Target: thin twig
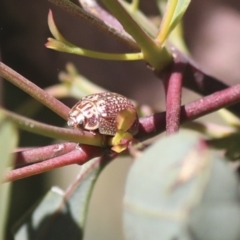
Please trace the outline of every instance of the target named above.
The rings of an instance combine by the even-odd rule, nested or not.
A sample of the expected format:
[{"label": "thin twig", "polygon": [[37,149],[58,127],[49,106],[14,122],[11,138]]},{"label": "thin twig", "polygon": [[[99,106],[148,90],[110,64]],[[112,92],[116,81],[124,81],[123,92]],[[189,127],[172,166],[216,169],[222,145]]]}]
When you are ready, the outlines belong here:
[{"label": "thin twig", "polygon": [[28,166],[13,170],[7,173],[4,179],[4,182],[14,181],[17,180],[38,174],[49,171],[54,169],[72,164],[83,164],[94,157],[101,155],[101,154],[104,150],[104,148],[95,147],[86,145],[80,145],[82,146],[64,155],[48,160]]},{"label": "thin twig", "polygon": [[[14,170],[8,173],[6,177],[6,181],[12,181],[47,171],[63,166],[71,164],[76,163],[82,164],[92,158],[100,155],[106,149],[85,145],[80,149],[82,151],[76,150],[56,158],[55,158],[29,166],[22,168]],[[180,123],[191,121],[197,118],[207,114],[215,111],[230,104],[233,104],[240,100],[240,84],[229,88],[200,99],[196,101],[181,107],[181,116]],[[151,116],[145,117],[140,119],[140,124],[139,133],[135,137],[139,140],[145,140],[158,134],[164,131],[165,127],[166,119],[166,113],[158,113]]]},{"label": "thin twig", "polygon": [[[190,121],[207,114],[236,103],[240,101],[240,84],[234,86],[221,91],[215,93],[186,105],[181,107],[181,117],[180,122],[182,123],[188,121]],[[62,139],[79,142],[82,136],[82,141],[88,141],[87,143],[92,145],[95,141],[99,147],[100,142],[104,142],[100,134],[98,139],[98,134],[94,135],[85,131],[83,137],[80,131],[69,129],[63,128],[59,128],[40,123],[17,115],[15,121],[23,130],[26,125],[33,124],[32,132],[38,133],[43,135],[43,132],[45,132],[46,136],[53,137],[57,137],[58,139]],[[165,113],[158,113],[151,116],[146,117],[140,119],[141,124],[139,132],[137,136],[140,140],[149,138],[158,134],[164,131],[166,122],[165,117],[166,117]],[[4,110],[5,115],[11,119],[15,118],[16,114],[11,113],[11,118],[8,111]]]},{"label": "thin twig", "polygon": [[[228,88],[192,102],[181,107],[180,122],[181,124],[190,121],[192,121],[207,114],[211,113],[222,108],[225,108],[236,103],[240,101],[240,84],[236,85]],[[140,119],[140,126],[138,134],[134,137],[140,140],[145,140],[155,136],[165,130],[166,120],[166,116],[165,111],[161,113],[157,113],[151,116],[144,117]]]},{"label": "thin twig", "polygon": [[66,143],[60,143],[42,147],[28,149],[26,150],[15,152],[16,155],[15,160],[15,166],[23,165],[27,164],[31,164],[42,161],[57,157],[63,155],[72,151],[76,148],[77,144],[68,142]]},{"label": "thin twig", "polygon": [[[183,68],[185,69],[184,71],[183,82],[183,86],[201,95],[206,96],[225,89],[229,88],[229,86],[218,79],[215,78],[205,73],[204,72],[195,62],[173,47],[172,46],[172,50],[174,57],[174,62],[177,58],[178,63],[181,63]],[[233,106],[228,107],[228,110],[240,117],[240,104],[238,103]],[[155,73],[158,77],[162,79],[168,72],[170,68],[166,68],[165,70],[161,72],[156,72],[155,70]],[[228,104],[232,105],[232,103]]]}]

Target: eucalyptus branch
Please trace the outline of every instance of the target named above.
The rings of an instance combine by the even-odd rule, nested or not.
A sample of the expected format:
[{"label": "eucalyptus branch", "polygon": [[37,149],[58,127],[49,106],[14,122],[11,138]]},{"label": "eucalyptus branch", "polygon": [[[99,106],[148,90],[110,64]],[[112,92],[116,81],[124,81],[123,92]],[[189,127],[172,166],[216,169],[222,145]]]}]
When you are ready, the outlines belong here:
[{"label": "eucalyptus branch", "polygon": [[[240,84],[233,86],[221,91],[217,92],[188,104],[181,107],[180,122],[181,124],[190,121],[192,121],[207,114],[211,113],[222,108],[225,108],[236,103],[240,101]],[[140,126],[139,131],[135,138],[142,141],[151,138],[164,131],[165,131],[166,121],[166,112],[158,113],[151,116],[144,117],[140,119]]]},{"label": "eucalyptus branch", "polygon": [[[63,166],[71,164],[76,163],[82,164],[93,157],[99,156],[105,148],[98,148],[91,146],[84,145],[80,148],[63,155],[43,162],[37,163],[32,166],[29,166],[14,170],[8,173],[6,177],[6,181],[12,181],[54,169]],[[181,117],[180,122],[182,123],[193,120],[197,118],[222,108],[240,101],[240,84],[229,88],[222,91],[217,92],[213,94],[181,107]],[[166,113],[158,113],[151,116],[145,117],[140,119],[140,124],[139,133],[135,137],[136,139],[143,140],[148,139],[156,135],[165,130],[166,117]]]},{"label": "eucalyptus branch", "polygon": [[93,158],[100,155],[104,150],[104,148],[100,148],[86,145],[82,145],[76,149],[68,153],[58,157],[54,158],[28,166],[13,170],[7,173],[4,180],[6,182],[18,180],[24,178],[48,171],[65,166],[72,164],[79,164],[81,165]]},{"label": "eucalyptus branch", "polygon": [[[100,145],[101,137],[93,136],[87,132],[81,139],[79,131],[62,128],[51,127],[23,117],[17,116],[16,114],[10,113],[5,110],[1,109],[1,111],[5,111],[6,116],[7,116],[14,120],[15,119],[16,124],[23,129],[33,132],[41,134],[45,131],[45,136],[53,137],[73,141],[80,142],[80,139],[85,143]],[[69,111],[69,108],[26,79],[2,63],[0,63],[0,75],[9,80],[17,86],[24,90],[31,95],[33,95],[38,92],[36,99],[39,100],[47,106],[57,112],[66,119]],[[215,79],[203,74],[200,70],[193,67],[185,58],[181,58],[180,62],[185,64],[186,69],[184,76],[184,81],[188,86],[205,94],[209,94],[216,89],[222,89],[226,88],[226,85],[220,82]],[[196,111],[197,106],[201,106],[197,104],[207,103],[203,100],[210,98],[209,106],[204,106],[204,108],[199,110],[199,116],[203,116],[203,115],[213,111],[233,104],[239,101],[238,91],[239,85],[235,86],[227,89],[197,101],[197,103],[194,107]],[[229,108],[233,112],[240,115],[240,108],[238,104]],[[216,99],[211,97],[217,95],[219,99],[220,95],[223,100],[221,103],[216,101]],[[218,103],[218,106],[212,109],[212,103]],[[197,115],[189,118],[190,121],[192,118],[196,119]],[[193,106],[194,103],[192,103],[186,106]],[[84,139],[89,139],[86,143]],[[161,122],[159,127],[163,126]],[[193,77],[194,81],[191,81]]]},{"label": "eucalyptus branch", "polygon": [[76,149],[77,144],[68,142],[66,143],[60,143],[52,145],[36,148],[31,148],[26,150],[15,152],[15,166],[30,164],[43,161],[46,160],[60,156],[70,152]]},{"label": "eucalyptus branch", "polygon": [[[40,123],[18,115],[2,109],[0,111],[3,111],[6,117],[10,118],[12,120],[22,129],[47,136],[56,138],[61,139],[84,143],[88,144],[101,146],[104,141],[101,135],[98,134],[94,135],[88,132],[84,132],[83,136],[80,131],[76,130],[55,127]],[[240,85],[238,85],[231,87],[208,96],[186,105],[182,107],[181,112],[181,123],[195,119],[209,113],[236,103],[236,102],[240,101]],[[160,113],[153,116],[140,119],[141,124],[140,131],[138,135],[138,138],[146,139],[159,133],[165,130],[165,113]]]}]

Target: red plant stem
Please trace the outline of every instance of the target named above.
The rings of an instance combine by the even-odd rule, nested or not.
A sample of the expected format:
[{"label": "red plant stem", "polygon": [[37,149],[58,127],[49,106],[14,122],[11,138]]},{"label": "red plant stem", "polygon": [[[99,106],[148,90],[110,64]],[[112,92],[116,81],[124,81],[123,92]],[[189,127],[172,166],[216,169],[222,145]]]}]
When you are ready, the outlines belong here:
[{"label": "red plant stem", "polygon": [[17,166],[25,164],[31,164],[42,161],[57,157],[63,155],[72,151],[76,148],[77,144],[68,142],[69,143],[60,143],[43,147],[27,149],[22,151],[16,152],[15,162],[15,166]]},{"label": "red plant stem", "polygon": [[184,69],[181,63],[174,63],[173,67],[172,65],[172,70],[168,76],[165,82],[166,100],[166,135],[170,135],[179,131],[180,125],[180,119],[181,99],[182,82],[183,74],[183,69]]},{"label": "red plant stem", "polygon": [[[175,56],[174,61],[178,62],[177,63],[181,62],[182,66],[184,68],[183,85],[184,87],[193,91],[201,95],[206,96],[214,93],[228,88],[229,86],[218,79],[215,78],[207,74],[193,61],[175,48],[172,48],[173,55]],[[232,106],[228,107],[228,110],[240,117],[240,105],[239,103]],[[164,76],[169,73],[167,72],[172,69],[170,68],[166,68],[165,70],[161,72],[156,72],[155,70],[155,74],[160,78],[164,78]],[[228,104],[232,105],[232,103]]]},{"label": "red plant stem", "polygon": [[[198,118],[207,114],[236,103],[240,101],[240,84],[236,85],[215,93],[185,105],[181,107],[180,122],[181,124],[188,121],[192,121]],[[166,119],[166,115],[163,111],[162,113],[157,113],[151,116],[148,116],[140,119],[140,126],[138,134],[135,137],[140,140],[145,140],[155,136],[165,130]]]},{"label": "red plant stem", "polygon": [[[239,101],[240,101],[240,84],[234,86],[224,90],[217,92],[206,97],[200,99],[181,107],[181,114],[180,123],[191,121],[197,118],[207,114],[215,111],[221,108],[226,107]],[[140,119],[140,123],[139,132],[135,137],[140,140],[145,140],[157,135],[165,130],[166,118],[166,113],[158,113],[151,116],[145,117]],[[32,170],[34,174],[40,173],[59,166],[67,165],[76,162],[73,157],[73,162],[64,160],[66,155],[49,160],[38,164],[43,164],[35,170]],[[22,168],[12,171],[17,171],[17,173],[22,178],[29,175],[26,170],[26,168]],[[93,151],[94,153],[96,148],[92,146],[88,146],[88,151],[85,153],[87,154],[89,150],[90,156]],[[56,165],[54,161],[57,158],[58,164]],[[44,167],[47,163],[49,165],[47,169]],[[51,161],[53,161],[53,166],[51,166]],[[9,179],[15,179],[13,176],[13,178],[9,177]],[[21,173],[21,171],[26,171],[26,172]],[[34,168],[32,165],[30,168]],[[87,159],[84,160],[87,161]],[[60,162],[63,161],[63,163]]]},{"label": "red plant stem", "polygon": [[68,153],[58,157],[28,166],[13,170],[9,172],[5,175],[4,182],[14,181],[17,180],[38,174],[52,170],[61,167],[72,164],[79,164],[81,165],[88,161],[88,160],[100,155],[105,151],[104,148],[95,147],[86,145],[81,145],[79,148],[72,151]]},{"label": "red plant stem", "polygon": [[[43,162],[37,163],[33,165],[10,171],[6,176],[5,181],[12,181],[16,180],[37,174],[51,170],[60,167],[76,163],[82,164],[94,157],[101,155],[105,149],[87,145],[81,145],[81,150],[77,149],[66,154]],[[181,114],[180,123],[183,123],[187,121],[190,121],[226,106],[233,104],[240,100],[240,84],[239,84],[222,91],[220,91],[181,107]],[[163,113],[158,113],[151,116],[145,117],[140,119],[140,124],[139,133],[135,137],[140,140],[145,140],[157,135],[165,130],[166,115],[163,111]]]},{"label": "red plant stem", "polygon": [[38,101],[46,106],[56,113],[64,119],[66,120],[68,116],[69,110],[69,108],[61,102],[52,96],[24,77],[15,71],[4,64],[4,63],[0,62],[0,76],[1,76],[7,80],[27,93]]}]

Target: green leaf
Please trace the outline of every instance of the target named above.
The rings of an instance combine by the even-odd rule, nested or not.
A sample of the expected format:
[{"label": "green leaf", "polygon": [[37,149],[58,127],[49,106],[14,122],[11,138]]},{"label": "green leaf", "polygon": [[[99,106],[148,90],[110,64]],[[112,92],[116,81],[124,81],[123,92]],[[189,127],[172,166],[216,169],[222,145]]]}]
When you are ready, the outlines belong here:
[{"label": "green leaf", "polygon": [[192,0],[168,0],[167,5],[162,22],[161,23],[159,31],[157,38],[159,43],[162,45],[163,45],[165,41],[171,33],[181,20],[191,1]]},{"label": "green leaf", "polygon": [[82,170],[74,183],[69,188],[65,193],[60,189],[55,187],[51,189],[36,207],[24,217],[21,221],[15,228],[14,233],[15,239],[28,240],[41,239],[56,240],[79,240],[83,239],[83,235],[90,195],[91,195],[95,182],[103,166],[99,165],[100,161],[99,159],[95,159],[82,166]]},{"label": "green leaf", "polygon": [[134,20],[121,4],[120,2],[116,1],[102,0],[102,2],[109,10],[112,14],[122,25],[127,33],[131,35],[137,43],[141,49],[143,56],[144,60],[148,62],[155,70],[160,71],[169,64],[172,60],[172,56],[166,47],[161,46],[156,40],[151,38]]},{"label": "green leaf", "polygon": [[146,150],[139,159],[136,160],[130,170],[126,185],[124,200],[124,224],[126,239],[131,240],[135,240],[149,239],[153,240],[162,239],[166,240],[177,239],[219,240],[230,239],[240,239],[240,206],[238,186],[238,180],[233,172],[221,158],[209,150],[204,140],[198,135],[192,132],[182,132],[182,133],[160,140]]},{"label": "green leaf", "polygon": [[48,24],[50,31],[55,38],[55,39],[61,41],[59,42],[68,43],[68,42],[61,34],[56,26],[55,21],[54,23],[53,15],[51,10],[49,10],[48,17]]},{"label": "green leaf", "polygon": [[191,1],[192,0],[178,0],[178,2],[175,10],[174,13],[173,17],[170,24],[169,31],[169,35],[172,31],[177,25],[181,20]]},{"label": "green leaf", "polygon": [[[15,127],[11,122],[4,119],[4,115],[0,113],[0,179],[3,179],[5,174],[8,167],[13,165],[13,159],[14,155],[12,154],[11,154],[13,150],[17,145],[18,137],[17,131]],[[8,207],[9,203],[9,193],[11,185],[10,183],[6,183],[4,184],[0,184],[0,235],[0,239],[4,239],[5,230],[5,226],[7,218]]]},{"label": "green leaf", "polygon": [[44,45],[48,48],[56,50],[62,52],[70,53],[71,54],[75,54],[88,57],[106,60],[121,60],[128,61],[143,60],[144,57],[142,52],[135,53],[117,54],[106,53],[94,51],[78,47],[68,41],[62,36],[57,27],[54,21],[53,16],[51,11],[49,11],[48,18],[48,22],[49,28],[54,38],[48,38],[48,42]]},{"label": "green leaf", "polygon": [[136,8],[134,3],[132,2],[130,3],[124,0],[119,0],[119,1],[122,5],[134,19],[151,37],[155,37],[157,35],[158,29],[151,20],[151,19],[146,16],[139,8]]},{"label": "green leaf", "polygon": [[240,227],[239,184],[237,177],[232,170],[225,161],[222,161],[215,156],[215,159],[211,168],[211,173],[203,195],[200,202],[197,207],[195,207],[191,213],[189,220],[189,228],[191,232],[197,239],[204,240],[209,239],[224,240],[226,239],[231,240],[240,239],[240,233],[239,229]]}]

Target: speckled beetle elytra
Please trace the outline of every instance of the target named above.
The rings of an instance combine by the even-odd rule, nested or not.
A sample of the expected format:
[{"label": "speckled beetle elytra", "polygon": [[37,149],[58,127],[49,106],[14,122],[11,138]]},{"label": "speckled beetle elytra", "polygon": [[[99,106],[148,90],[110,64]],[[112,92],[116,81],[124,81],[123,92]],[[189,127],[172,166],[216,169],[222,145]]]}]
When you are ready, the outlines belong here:
[{"label": "speckled beetle elytra", "polygon": [[133,110],[136,114],[136,119],[134,123],[128,132],[134,135],[138,132],[138,116],[135,107],[131,101],[125,97],[119,94],[110,92],[103,92],[89,95],[84,97],[73,106],[69,113],[67,125],[71,127],[80,128],[91,131],[98,130],[101,134],[114,136],[117,130],[116,124],[116,120],[118,113],[124,110],[128,109]]}]

